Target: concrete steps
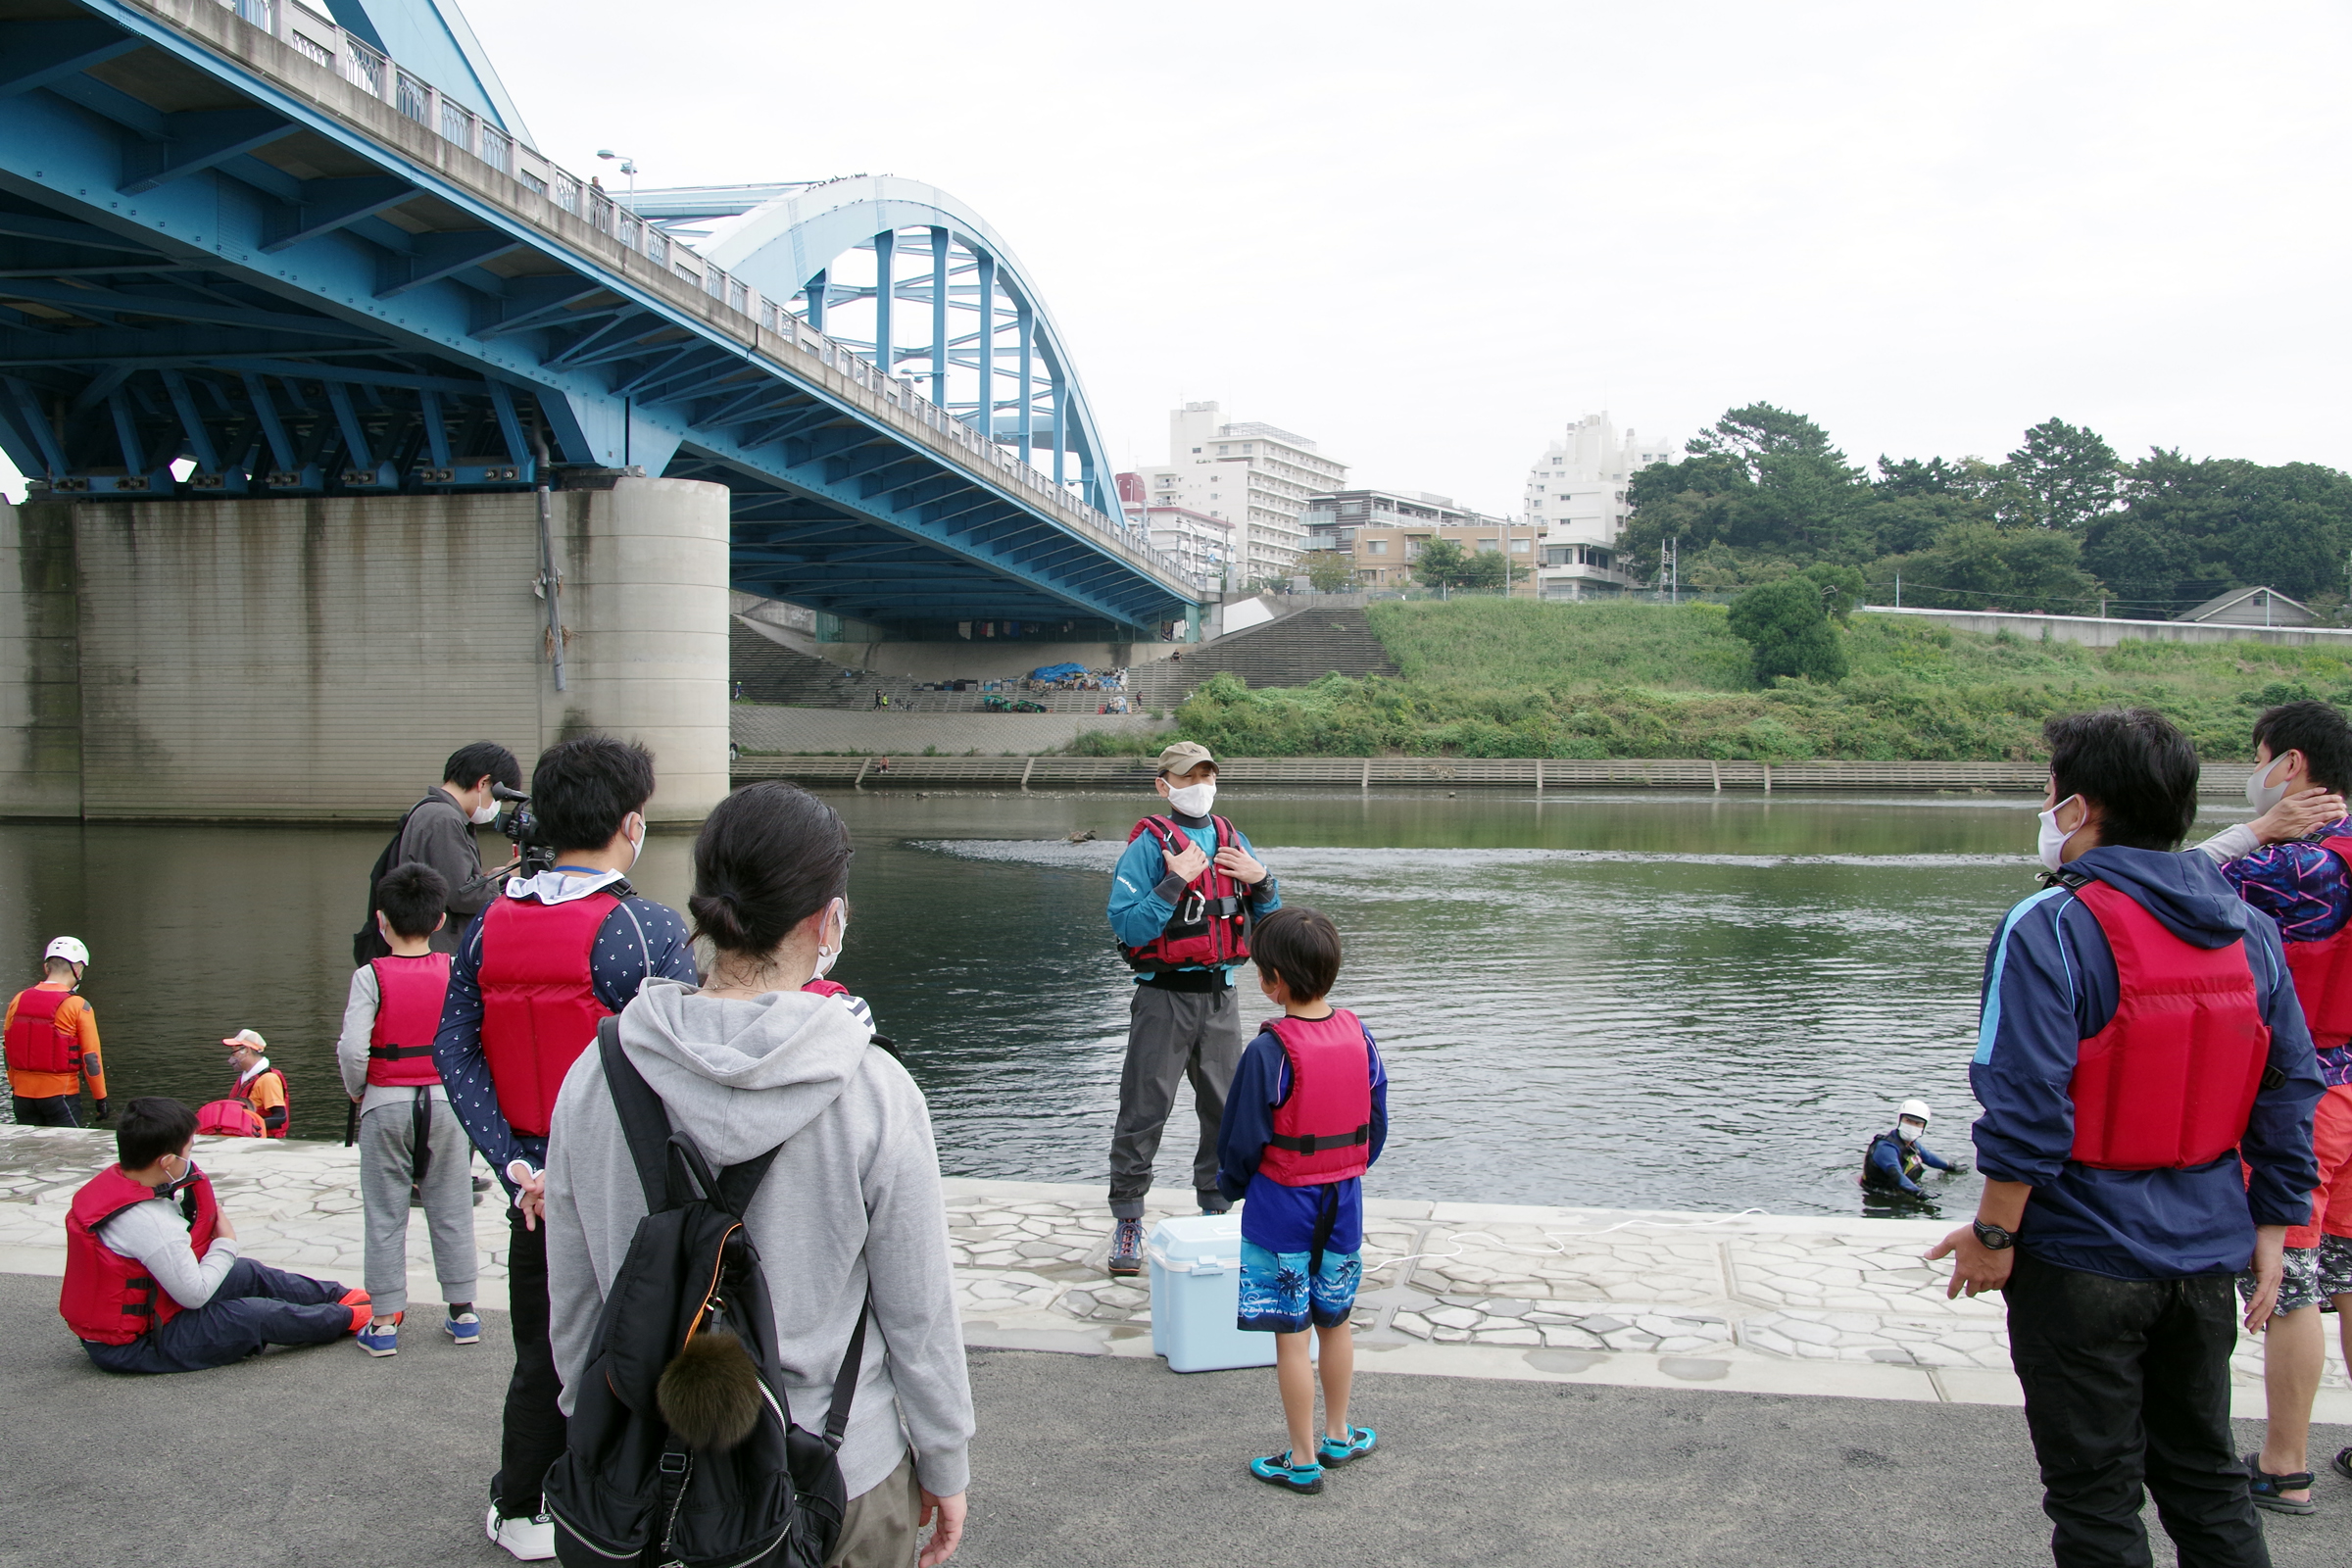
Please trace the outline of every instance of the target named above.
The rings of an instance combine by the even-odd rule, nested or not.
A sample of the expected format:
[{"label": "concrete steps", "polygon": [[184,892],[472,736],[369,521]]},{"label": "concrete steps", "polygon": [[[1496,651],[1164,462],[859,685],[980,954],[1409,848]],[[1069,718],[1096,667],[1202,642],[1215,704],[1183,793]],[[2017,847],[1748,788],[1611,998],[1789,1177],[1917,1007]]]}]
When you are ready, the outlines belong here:
[{"label": "concrete steps", "polygon": [[1231,671],[1253,688],[1305,685],[1333,671],[1358,679],[1371,674],[1396,675],[1396,668],[1372,631],[1362,608],[1305,610],[1218,639],[1184,653],[1180,661],[1163,661],[1136,669],[1133,678],[1138,701],[1146,708],[1172,709],[1212,674]]}]

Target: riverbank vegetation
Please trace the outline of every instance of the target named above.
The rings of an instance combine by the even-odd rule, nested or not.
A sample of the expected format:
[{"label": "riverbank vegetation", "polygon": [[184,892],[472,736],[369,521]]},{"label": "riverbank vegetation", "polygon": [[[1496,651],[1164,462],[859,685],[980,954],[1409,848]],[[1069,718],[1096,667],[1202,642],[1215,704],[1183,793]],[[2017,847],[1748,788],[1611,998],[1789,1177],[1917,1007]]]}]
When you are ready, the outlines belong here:
[{"label": "riverbank vegetation", "polygon": [[2128,642],[2109,649],[1960,631],[1904,617],[1856,612],[1841,633],[1849,673],[1835,684],[1784,677],[1756,686],[1749,645],[1734,634],[1724,607],[1537,603],[1520,599],[1374,604],[1370,623],[1400,671],[1396,678],[1328,676],[1305,687],[1251,690],[1231,673],[1212,676],[1177,711],[1180,733],[1222,756],[1437,755],[1483,757],[1999,760],[2040,757],[2040,722],[2051,713],[2113,705],[2151,706],[2180,723],[2209,760],[2247,760],[2249,722],[2263,706],[2312,696],[2352,705],[2352,658],[2334,648]]}]

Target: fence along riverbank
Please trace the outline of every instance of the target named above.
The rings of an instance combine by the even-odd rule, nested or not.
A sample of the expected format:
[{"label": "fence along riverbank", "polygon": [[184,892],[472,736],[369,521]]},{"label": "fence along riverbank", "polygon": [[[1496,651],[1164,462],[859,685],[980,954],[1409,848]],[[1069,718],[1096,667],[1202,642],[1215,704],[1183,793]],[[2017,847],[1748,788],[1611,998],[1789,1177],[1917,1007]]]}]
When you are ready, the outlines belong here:
[{"label": "fence along riverbank", "polygon": [[[1380,787],[1528,789],[1538,791],[1656,789],[1686,792],[1982,792],[2039,796],[2047,783],[2047,764],[2040,762],[1821,761],[1767,763],[1748,760],[1389,758],[1233,758],[1220,760],[1220,780],[1231,784],[1370,789]],[[746,755],[730,763],[735,782],[780,777],[808,786],[869,788],[1149,789],[1153,769],[1150,758]],[[2242,798],[2248,763],[2206,763],[2199,793],[2208,798]]]}]

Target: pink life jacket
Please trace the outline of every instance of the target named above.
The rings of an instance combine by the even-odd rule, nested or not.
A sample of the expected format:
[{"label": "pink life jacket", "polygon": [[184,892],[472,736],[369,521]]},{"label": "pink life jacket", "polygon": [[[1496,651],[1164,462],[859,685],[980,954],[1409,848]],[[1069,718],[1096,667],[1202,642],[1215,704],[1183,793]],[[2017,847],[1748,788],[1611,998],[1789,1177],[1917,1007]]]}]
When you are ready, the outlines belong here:
[{"label": "pink life jacket", "polygon": [[2244,941],[2217,949],[2202,949],[2176,936],[2126,892],[2090,879],[2074,889],[2105,934],[2117,965],[2120,1001],[2114,1018],[2095,1035],[2082,1041],[2069,1092],[2075,1110],[2074,1160],[2097,1168],[2129,1170],[2192,1167],[2210,1162],[2239,1146],[2267,1065],[2270,1038]]},{"label": "pink life jacket", "polygon": [[1273,1114],[1273,1134],[1260,1156],[1258,1171],[1285,1187],[1316,1186],[1360,1177],[1368,1167],[1372,1113],[1369,1042],[1359,1019],[1347,1009],[1335,1009],[1328,1018],[1313,1021],[1286,1015],[1265,1023],[1283,1047],[1292,1073],[1292,1092]]},{"label": "pink life jacket", "polygon": [[433,1044],[444,1004],[452,960],[450,955],[436,952],[417,956],[385,956],[370,960],[378,991],[378,1004],[370,1036],[367,1081],[373,1086],[421,1087],[440,1083],[433,1059]]}]

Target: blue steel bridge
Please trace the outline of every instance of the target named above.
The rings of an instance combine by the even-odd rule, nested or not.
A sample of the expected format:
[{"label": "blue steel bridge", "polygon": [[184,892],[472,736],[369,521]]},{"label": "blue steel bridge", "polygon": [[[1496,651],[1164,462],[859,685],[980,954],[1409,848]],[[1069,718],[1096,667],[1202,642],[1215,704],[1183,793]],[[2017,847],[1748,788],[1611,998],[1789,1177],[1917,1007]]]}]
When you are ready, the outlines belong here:
[{"label": "blue steel bridge", "polygon": [[734,585],[914,637],[952,634],[956,621],[1018,619],[1060,635],[1125,640],[1194,617],[1206,588],[1125,525],[1102,443],[1056,324],[1013,253],[980,217],[935,186],[888,176],[615,195],[543,159],[473,34],[450,0],[331,0],[332,22],[293,0],[0,0],[0,447],[41,494],[106,499],[411,495],[527,488],[553,473],[624,467],[725,484],[732,496]]}]

